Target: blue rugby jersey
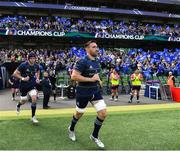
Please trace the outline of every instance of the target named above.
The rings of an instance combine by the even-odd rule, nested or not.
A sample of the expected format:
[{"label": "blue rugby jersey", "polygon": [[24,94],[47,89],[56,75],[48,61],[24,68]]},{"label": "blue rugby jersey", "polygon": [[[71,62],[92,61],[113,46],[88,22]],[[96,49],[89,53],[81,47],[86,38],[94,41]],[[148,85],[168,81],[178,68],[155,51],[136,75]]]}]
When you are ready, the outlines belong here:
[{"label": "blue rugby jersey", "polygon": [[20,84],[20,88],[22,88],[33,89],[36,85],[36,74],[39,70],[39,66],[37,64],[31,65],[27,62],[29,61],[25,62],[24,62],[19,65],[17,69],[21,74],[22,77],[26,77],[28,76],[30,77],[29,81],[21,81]]},{"label": "blue rugby jersey", "polygon": [[[100,65],[98,60],[97,59],[93,60],[89,59],[88,55],[87,57],[86,55],[84,58],[77,62],[75,66],[75,70],[80,72],[82,76],[91,78],[92,77],[97,73],[100,73]],[[77,92],[77,95],[86,96],[90,96],[98,92],[99,90],[99,82],[78,82],[76,94]]]}]

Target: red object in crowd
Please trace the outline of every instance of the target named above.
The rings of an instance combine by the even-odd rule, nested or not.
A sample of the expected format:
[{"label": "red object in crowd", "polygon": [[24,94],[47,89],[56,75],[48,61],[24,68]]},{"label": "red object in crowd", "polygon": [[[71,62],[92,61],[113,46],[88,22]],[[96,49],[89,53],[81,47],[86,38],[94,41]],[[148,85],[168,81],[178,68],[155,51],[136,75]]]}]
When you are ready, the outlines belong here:
[{"label": "red object in crowd", "polygon": [[180,102],[180,86],[179,88],[177,87],[171,87],[171,94],[172,92],[173,101],[178,102]]}]

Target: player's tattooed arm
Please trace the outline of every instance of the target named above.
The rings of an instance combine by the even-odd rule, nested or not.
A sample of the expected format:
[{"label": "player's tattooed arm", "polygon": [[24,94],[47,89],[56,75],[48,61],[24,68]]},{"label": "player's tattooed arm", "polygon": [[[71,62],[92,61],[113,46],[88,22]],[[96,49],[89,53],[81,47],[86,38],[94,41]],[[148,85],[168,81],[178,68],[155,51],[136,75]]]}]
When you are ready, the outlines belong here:
[{"label": "player's tattooed arm", "polygon": [[40,71],[38,70],[36,74],[36,82],[39,83],[40,83]]},{"label": "player's tattooed arm", "polygon": [[13,74],[13,76],[23,81],[29,81],[29,76],[25,77],[22,77],[20,71],[19,71],[16,69]]}]

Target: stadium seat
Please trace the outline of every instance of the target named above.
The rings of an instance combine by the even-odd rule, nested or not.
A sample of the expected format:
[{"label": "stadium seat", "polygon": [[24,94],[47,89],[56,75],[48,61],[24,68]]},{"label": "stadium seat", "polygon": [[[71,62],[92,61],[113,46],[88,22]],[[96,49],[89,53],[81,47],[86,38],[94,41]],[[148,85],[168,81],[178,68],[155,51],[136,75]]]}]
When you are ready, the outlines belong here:
[{"label": "stadium seat", "polygon": [[163,76],[159,76],[158,78],[161,83],[162,84],[166,84],[166,82]]},{"label": "stadium seat", "polygon": [[59,74],[57,77],[56,85],[57,84],[58,85],[65,84],[65,79],[63,74]]},{"label": "stadium seat", "polygon": [[110,82],[108,82],[108,79],[106,75],[102,75],[102,90],[103,94],[109,94],[108,89],[109,91],[110,86]]}]

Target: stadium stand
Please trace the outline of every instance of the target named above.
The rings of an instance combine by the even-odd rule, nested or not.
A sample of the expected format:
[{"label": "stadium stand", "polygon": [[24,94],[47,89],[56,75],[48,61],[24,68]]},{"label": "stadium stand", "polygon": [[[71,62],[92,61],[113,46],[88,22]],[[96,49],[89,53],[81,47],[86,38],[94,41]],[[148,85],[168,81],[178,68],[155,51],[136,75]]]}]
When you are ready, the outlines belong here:
[{"label": "stadium stand", "polygon": [[0,28],[4,29],[25,30],[44,30],[46,31],[51,30],[65,32],[75,32],[96,33],[104,33],[117,34],[138,35],[156,35],[175,36],[179,36],[180,34],[180,28],[177,24],[171,25],[167,25],[148,23],[143,23],[136,21],[114,21],[110,19],[108,20],[90,20],[86,19],[70,18],[66,18],[57,16],[53,17],[36,17],[28,16],[30,17],[22,16],[8,16],[6,17],[1,17],[0,20]]}]

